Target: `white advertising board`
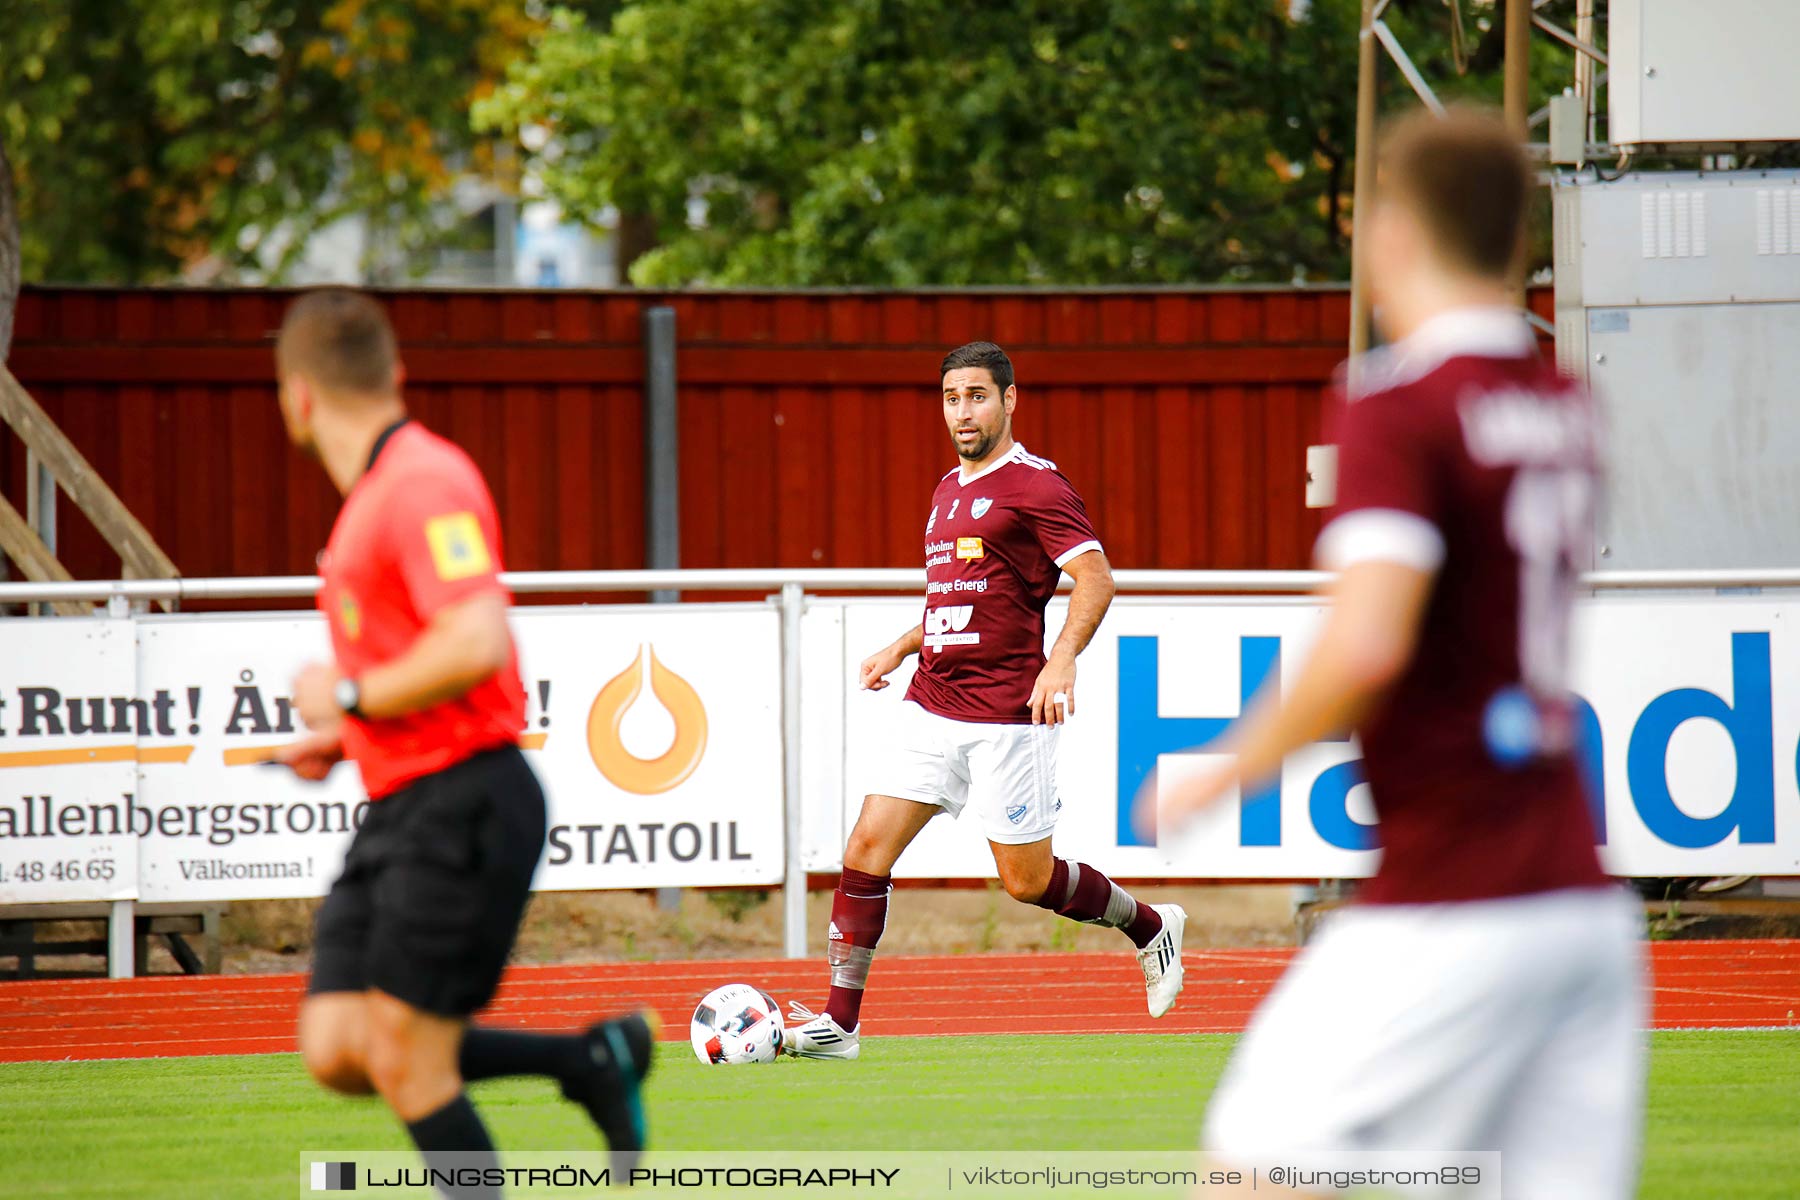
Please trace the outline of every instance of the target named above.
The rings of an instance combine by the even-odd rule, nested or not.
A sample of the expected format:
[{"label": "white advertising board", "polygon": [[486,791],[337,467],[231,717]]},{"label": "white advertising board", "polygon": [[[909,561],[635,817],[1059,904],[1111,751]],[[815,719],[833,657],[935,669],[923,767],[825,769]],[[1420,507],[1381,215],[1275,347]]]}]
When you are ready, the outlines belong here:
[{"label": "white advertising board", "polygon": [[0,642],[0,904],[130,899],[138,888],[138,843],[132,822],[142,820],[138,799],[138,732],[153,729],[166,713],[139,699],[129,623],[84,618],[0,621],[6,635]]},{"label": "white advertising board", "polygon": [[[258,763],[298,731],[285,695],[295,671],[327,650],[323,624],[310,614],[0,621],[0,903],[125,899],[198,900],[320,895],[330,885],[365,802],[354,767],[341,767],[321,786]],[[780,617],[766,604],[523,609],[514,615],[528,701],[527,751],[550,797],[550,826],[536,886],[563,889],[770,884],[784,877]],[[1130,800],[1153,767],[1166,779],[1198,762],[1265,676],[1292,677],[1325,611],[1315,600],[1120,600],[1079,664],[1076,715],[1061,737],[1059,851],[1123,877],[1303,879],[1368,875],[1376,862],[1374,814],[1351,741],[1321,743],[1290,758],[1276,788],[1227,801],[1196,825],[1146,840],[1130,828]],[[1799,875],[1800,599],[1747,596],[1599,597],[1581,608],[1577,680],[1587,737],[1582,762],[1595,796],[1603,859],[1617,875]],[[919,619],[917,602],[810,599],[801,625],[801,861],[809,871],[834,871],[864,793],[880,789],[879,765],[911,667],[881,694],[857,689],[856,664]],[[899,862],[907,877],[991,877],[992,859],[974,822],[935,821]]]},{"label": "white advertising board", "polygon": [[[0,802],[0,902],[125,898],[158,901],[318,896],[330,886],[367,802],[354,766],[341,766],[322,784],[308,784],[267,763],[269,752],[300,733],[286,693],[297,670],[329,653],[325,627],[317,616],[277,614],[0,622],[0,652],[5,659],[0,776],[8,802]],[[550,829],[535,885],[545,890],[755,884],[779,881],[783,870],[779,617],[767,607],[713,605],[706,609],[629,607],[518,610],[513,616],[528,700],[527,753],[548,795]],[[72,837],[69,830],[114,827],[136,836]]]},{"label": "white advertising board", "polygon": [[[1313,601],[1182,602],[1119,600],[1079,664],[1076,715],[1060,738],[1059,779],[1063,805],[1055,849],[1122,877],[1293,878],[1367,876],[1376,864],[1374,811],[1356,770],[1355,742],[1321,743],[1288,759],[1277,789],[1229,799],[1193,825],[1147,842],[1129,826],[1130,801],[1150,769],[1160,763],[1164,780],[1205,760],[1204,745],[1222,733],[1267,672],[1291,678],[1324,613]],[[1800,725],[1800,601],[1744,596],[1677,598],[1609,596],[1589,601],[1580,610],[1576,689],[1586,703],[1583,767],[1597,796],[1603,861],[1617,875],[1800,874],[1800,792],[1796,783],[1796,744]],[[844,618],[845,794],[832,818],[847,831],[866,791],[879,790],[878,766],[911,666],[884,692],[857,689],[853,665],[919,619],[916,602],[847,604]],[[934,821],[898,864],[905,877],[992,876],[991,856],[974,822]],[[1052,637],[1063,619],[1060,603],[1049,614]]]}]

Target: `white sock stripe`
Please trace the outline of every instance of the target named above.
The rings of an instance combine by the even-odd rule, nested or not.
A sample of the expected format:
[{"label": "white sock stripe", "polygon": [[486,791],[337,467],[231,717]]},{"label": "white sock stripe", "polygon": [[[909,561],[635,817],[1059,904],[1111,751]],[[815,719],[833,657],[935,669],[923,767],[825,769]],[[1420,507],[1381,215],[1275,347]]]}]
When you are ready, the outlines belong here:
[{"label": "white sock stripe", "polygon": [[1078,863],[1071,860],[1063,860],[1066,864],[1068,873],[1066,889],[1061,901],[1056,907],[1060,909],[1067,906],[1073,898],[1081,876],[1081,869]]},{"label": "white sock stripe", "polygon": [[1102,923],[1115,928],[1122,928],[1129,924],[1136,914],[1137,902],[1130,894],[1116,884],[1109,881],[1111,889]]}]

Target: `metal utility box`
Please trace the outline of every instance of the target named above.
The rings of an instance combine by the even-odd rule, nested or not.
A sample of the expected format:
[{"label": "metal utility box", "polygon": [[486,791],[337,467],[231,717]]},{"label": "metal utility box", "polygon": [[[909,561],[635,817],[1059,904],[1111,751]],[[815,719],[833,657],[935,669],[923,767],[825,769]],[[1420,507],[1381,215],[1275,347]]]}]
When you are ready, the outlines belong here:
[{"label": "metal utility box", "polygon": [[1609,103],[1609,141],[1620,146],[1774,142],[1800,139],[1800,73],[1794,61],[1800,50],[1800,0],[1611,0],[1608,7]]},{"label": "metal utility box", "polygon": [[1713,174],[1682,172],[1637,174],[1611,183],[1585,177],[1559,179],[1555,186],[1557,347],[1563,369],[1591,382],[1607,415],[1609,472],[1596,565],[1603,569],[1767,568],[1800,566],[1800,171]]}]

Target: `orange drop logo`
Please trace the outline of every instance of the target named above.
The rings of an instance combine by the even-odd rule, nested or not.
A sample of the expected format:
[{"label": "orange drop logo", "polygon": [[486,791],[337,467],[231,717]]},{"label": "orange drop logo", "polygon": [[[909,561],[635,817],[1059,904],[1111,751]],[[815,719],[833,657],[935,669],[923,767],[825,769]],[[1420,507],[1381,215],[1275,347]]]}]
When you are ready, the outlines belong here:
[{"label": "orange drop logo", "polygon": [[[642,795],[658,794],[675,788],[695,771],[704,755],[708,732],[706,709],[694,688],[682,677],[662,665],[651,645],[641,646],[631,666],[606,683],[595,697],[588,719],[588,740],[591,756],[602,775],[621,790]],[[653,759],[641,759],[625,747],[620,734],[625,715],[642,693],[645,672],[643,662],[647,650],[652,692],[672,717],[675,729],[674,741],[664,753]]]}]

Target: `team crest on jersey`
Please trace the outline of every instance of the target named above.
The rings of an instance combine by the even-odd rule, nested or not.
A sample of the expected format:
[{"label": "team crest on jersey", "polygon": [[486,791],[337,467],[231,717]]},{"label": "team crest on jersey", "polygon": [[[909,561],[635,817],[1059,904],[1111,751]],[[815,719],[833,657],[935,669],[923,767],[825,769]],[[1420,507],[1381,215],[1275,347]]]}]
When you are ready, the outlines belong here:
[{"label": "team crest on jersey", "polygon": [[990,510],[993,502],[991,498],[976,498],[971,504],[971,516],[975,519],[979,519],[984,516],[986,512]]},{"label": "team crest on jersey", "polygon": [[976,560],[984,557],[984,548],[982,539],[978,537],[959,537],[956,541],[956,557],[963,560]]}]

